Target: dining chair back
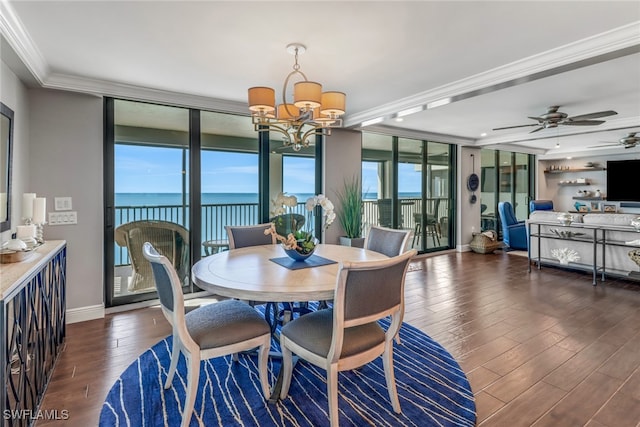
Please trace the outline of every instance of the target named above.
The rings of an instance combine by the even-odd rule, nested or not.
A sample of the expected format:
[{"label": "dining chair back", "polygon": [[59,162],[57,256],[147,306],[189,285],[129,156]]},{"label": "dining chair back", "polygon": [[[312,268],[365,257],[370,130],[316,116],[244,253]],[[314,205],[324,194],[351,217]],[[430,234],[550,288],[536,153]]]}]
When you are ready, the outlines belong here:
[{"label": "dining chair back", "polygon": [[382,227],[392,227],[392,199],[377,199],[378,215],[378,224]]},{"label": "dining chair back", "polygon": [[400,230],[372,225],[369,230],[365,239],[364,248],[378,252],[391,257],[396,256],[404,252],[410,235],[410,230]]},{"label": "dining chair back", "polygon": [[267,361],[270,348],[271,330],[264,318],[254,309],[245,303],[237,300],[226,300],[202,306],[185,314],[184,299],[178,276],[171,262],[164,256],[159,254],[150,242],[145,242],[143,246],[143,255],[150,262],[163,313],[172,326],[173,343],[170,366],[164,386],[165,390],[170,388],[181,352],[185,356],[187,367],[187,389],[181,426],[185,427],[190,424],[199,381],[200,365],[201,360],[235,354],[258,347],[258,359],[259,377],[263,395],[268,398],[270,393],[268,380]]},{"label": "dining chair back", "polygon": [[229,249],[235,249],[245,247],[271,244],[275,244],[276,242],[275,236],[271,234],[265,234],[265,230],[271,228],[272,223],[263,223],[263,224],[244,226],[225,226],[229,242]]},{"label": "dining chair back", "polygon": [[[344,262],[340,264],[335,290],[333,307],[309,313],[288,323],[281,329],[280,342],[283,353],[283,384],[280,397],[284,399],[288,394],[292,377],[292,353],[316,366],[326,370],[329,411],[331,426],[338,426],[338,372],[357,368],[371,362],[381,355],[389,397],[394,411],[400,413],[401,409],[397,394],[393,365],[393,338],[401,328],[404,312],[404,286],[406,273],[410,260],[418,251],[411,250],[398,256],[384,260]],[[385,330],[379,325],[378,320],[391,316],[390,326]]]},{"label": "dining chair back", "polygon": [[412,246],[419,244],[423,230],[423,223],[425,226],[424,228],[427,235],[431,235],[434,247],[436,246],[440,246],[440,242],[441,228],[439,219],[440,211],[441,198],[428,198],[426,201],[426,213],[423,219],[422,211],[414,213],[414,223],[415,221],[414,233],[412,242]]}]

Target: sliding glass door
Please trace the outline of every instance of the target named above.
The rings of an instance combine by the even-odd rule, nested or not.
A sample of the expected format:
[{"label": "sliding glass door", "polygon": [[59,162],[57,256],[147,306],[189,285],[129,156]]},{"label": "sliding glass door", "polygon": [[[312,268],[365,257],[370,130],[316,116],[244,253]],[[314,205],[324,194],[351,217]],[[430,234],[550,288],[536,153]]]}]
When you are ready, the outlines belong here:
[{"label": "sliding glass door", "polygon": [[455,146],[449,144],[383,135],[363,133],[362,189],[364,210],[363,221],[366,230],[370,224],[386,227],[411,230],[412,234],[410,245],[422,252],[427,252],[451,248],[454,242],[452,231],[454,199],[452,180]]},{"label": "sliding glass door", "polygon": [[529,214],[528,205],[535,193],[533,167],[535,159],[533,155],[498,150],[484,149],[481,152],[481,192],[480,196],[481,210],[481,231],[495,230],[501,238],[502,234],[500,219],[498,213],[498,202],[508,202],[512,204],[517,220],[526,220]]},{"label": "sliding glass door", "polygon": [[113,276],[108,283],[107,301],[110,305],[146,300],[156,295],[155,285],[148,262],[142,257],[142,245],[148,241],[161,253],[171,257],[186,291],[190,291],[189,269],[191,257],[189,245],[189,109],[118,100],[113,103],[113,180],[112,207],[108,212],[112,214],[113,222],[111,241],[116,242],[111,248]]}]

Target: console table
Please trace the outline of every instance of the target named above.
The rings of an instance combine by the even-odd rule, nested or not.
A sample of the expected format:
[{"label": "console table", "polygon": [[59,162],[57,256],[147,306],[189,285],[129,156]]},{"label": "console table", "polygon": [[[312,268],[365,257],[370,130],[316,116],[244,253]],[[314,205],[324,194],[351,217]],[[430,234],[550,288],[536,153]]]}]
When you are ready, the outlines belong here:
[{"label": "console table", "polygon": [[[560,266],[564,266],[555,259],[547,255],[542,256],[542,239],[561,241],[574,242],[573,248],[585,249],[588,244],[593,256],[585,262],[573,262],[565,267],[576,268],[591,271],[592,275],[592,284],[596,286],[598,273],[600,273],[602,283],[607,275],[622,277],[635,280],[640,279],[640,273],[634,270],[630,261],[626,264],[630,268],[623,268],[619,265],[615,266],[607,260],[613,256],[624,259],[623,253],[627,250],[640,249],[640,241],[636,244],[629,244],[628,242],[640,239],[640,235],[632,226],[622,226],[595,224],[574,223],[565,226],[559,222],[543,221],[528,221],[528,254],[529,262],[528,271],[531,272],[531,261],[535,260],[539,270],[542,263]],[[552,227],[562,233],[584,233],[577,236],[560,235],[552,232]],[[537,243],[533,255],[532,250],[534,240]],[[613,248],[624,248],[617,251]],[[571,245],[566,245],[571,249]]]},{"label": "console table", "polygon": [[[43,419],[38,410],[65,338],[66,241],[48,241],[38,248],[24,261],[8,264],[0,264],[0,277],[1,293],[0,314],[2,321],[2,336],[0,340],[0,391],[1,411],[4,421],[4,426],[32,426],[38,418]],[[59,417],[65,414],[54,414]]]}]

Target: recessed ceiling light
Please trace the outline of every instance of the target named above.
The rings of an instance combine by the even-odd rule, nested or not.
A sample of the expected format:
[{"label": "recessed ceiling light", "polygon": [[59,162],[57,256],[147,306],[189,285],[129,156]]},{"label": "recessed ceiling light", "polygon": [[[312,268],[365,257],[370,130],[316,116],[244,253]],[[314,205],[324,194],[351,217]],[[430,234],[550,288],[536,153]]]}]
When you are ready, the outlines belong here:
[{"label": "recessed ceiling light", "polygon": [[565,158],[568,160],[571,160],[573,158],[570,156]]},{"label": "recessed ceiling light", "polygon": [[479,135],[482,137],[484,137],[488,135],[486,134],[488,133],[484,132]]},{"label": "recessed ceiling light", "polygon": [[428,103],[426,107],[428,109],[436,108],[442,106],[446,105],[450,103],[451,103],[451,97],[446,97],[448,98],[444,98]]},{"label": "recessed ceiling light", "polygon": [[396,114],[397,117],[401,117],[413,114],[424,111],[425,110],[425,106],[421,105],[420,106],[414,107],[400,111]]},{"label": "recessed ceiling light", "polygon": [[402,122],[404,119],[401,117],[396,117],[395,120],[397,122]]},{"label": "recessed ceiling light", "polygon": [[384,117],[378,117],[376,118],[362,122],[361,125],[363,127],[375,124],[380,123],[383,121],[384,121]]}]

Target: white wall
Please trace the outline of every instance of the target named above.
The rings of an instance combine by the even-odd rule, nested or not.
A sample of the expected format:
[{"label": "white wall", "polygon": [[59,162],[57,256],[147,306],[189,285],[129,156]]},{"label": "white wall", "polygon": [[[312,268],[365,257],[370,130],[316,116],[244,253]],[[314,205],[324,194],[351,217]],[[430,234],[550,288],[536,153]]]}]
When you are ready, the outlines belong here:
[{"label": "white wall", "polygon": [[[588,161],[606,168],[606,162],[612,160],[618,160],[639,159],[640,155],[631,151],[615,155],[595,157],[583,157],[575,159],[567,159],[545,160],[538,162],[537,187],[537,199],[553,200],[555,211],[574,211],[576,202],[573,198],[578,190],[587,190],[593,192],[598,189],[606,198],[606,171],[595,171],[560,173],[546,174],[543,171],[553,165],[557,167],[568,167],[573,169],[582,168]],[[559,181],[566,180],[575,180],[579,178],[585,178],[592,185],[576,186],[564,186],[558,185]],[[628,213],[640,213],[640,208],[619,208],[620,203],[612,202],[605,203],[617,205],[619,212]],[[637,185],[637,179],[630,177],[632,185]],[[580,203],[588,205],[592,202],[580,200]]]},{"label": "white wall", "polygon": [[11,218],[11,229],[4,232],[0,235],[0,241],[5,241],[11,239],[11,234],[15,232],[16,226],[21,224],[22,209],[21,202],[23,193],[31,191],[30,183],[29,136],[29,109],[28,90],[19,79],[4,62],[0,62],[0,100],[8,107],[14,111],[14,129],[12,163],[12,195]]},{"label": "white wall", "polygon": [[30,163],[29,167],[30,183],[29,190],[47,198],[47,212],[53,212],[54,197],[72,197],[72,208],[78,215],[78,225],[53,226],[47,225],[43,228],[45,240],[67,240],[67,309],[75,309],[93,307],[103,307],[103,180],[103,106],[101,98],[77,93],[32,88],[29,92],[30,116]]}]

